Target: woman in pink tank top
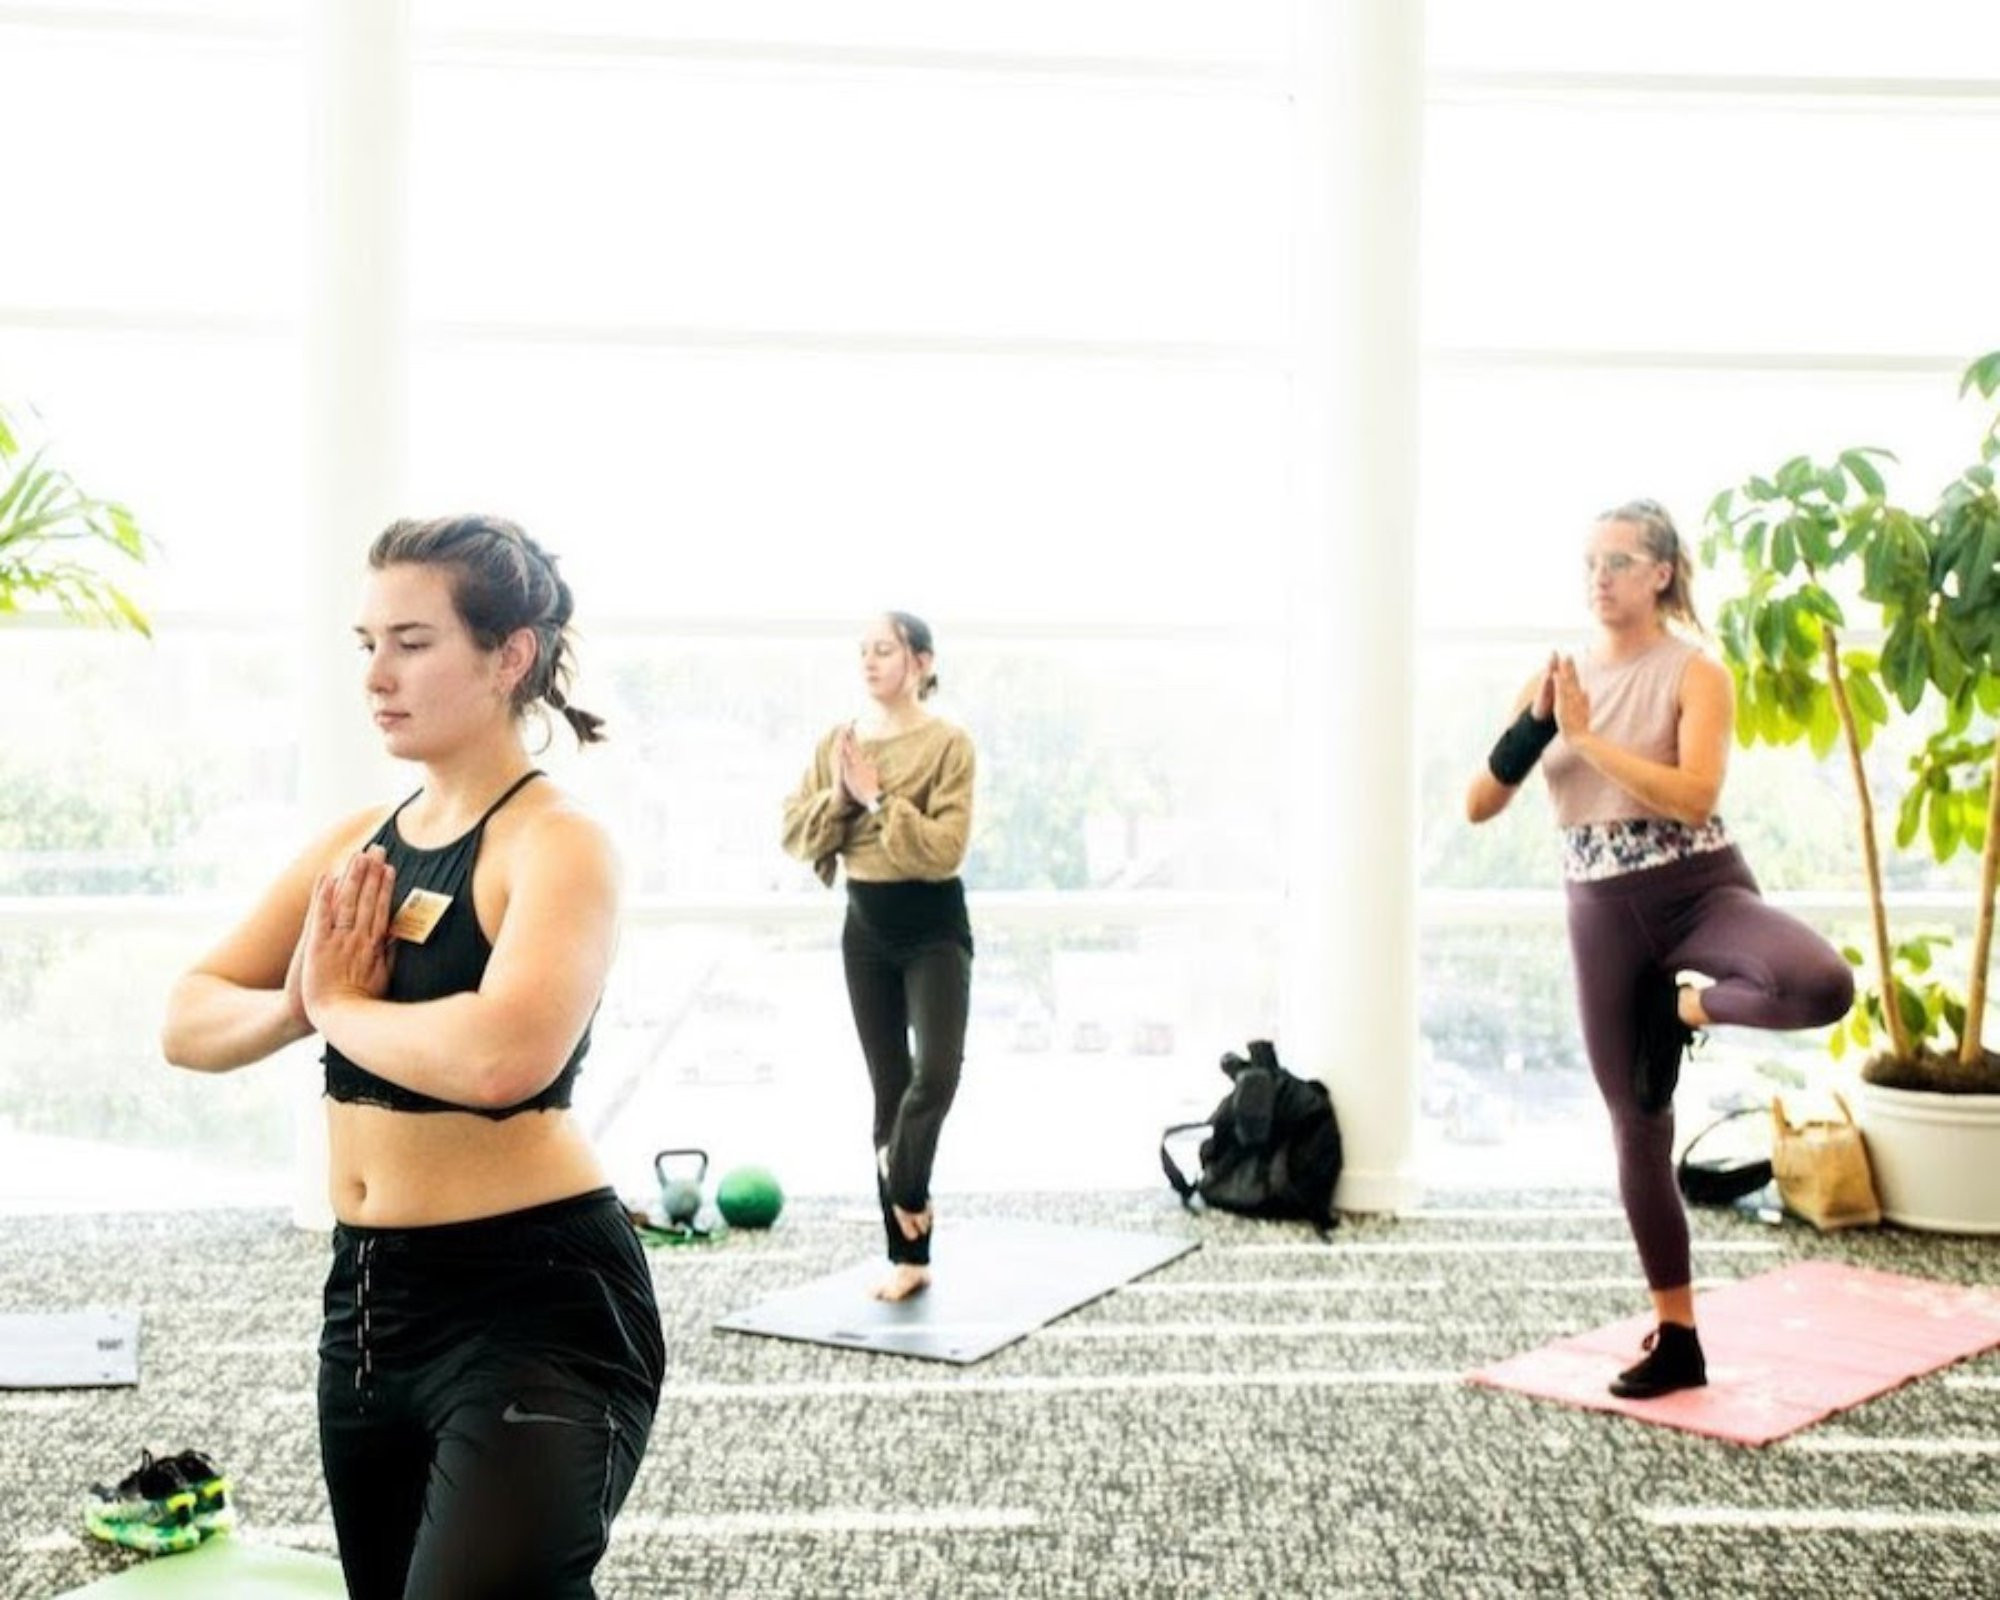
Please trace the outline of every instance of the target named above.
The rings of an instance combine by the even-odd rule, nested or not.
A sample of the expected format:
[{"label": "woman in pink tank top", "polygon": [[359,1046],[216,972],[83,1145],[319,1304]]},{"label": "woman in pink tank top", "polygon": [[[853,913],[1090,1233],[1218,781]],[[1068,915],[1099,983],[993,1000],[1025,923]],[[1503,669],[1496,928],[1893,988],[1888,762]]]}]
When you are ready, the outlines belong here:
[{"label": "woman in pink tank top", "polygon": [[1642,1399],[1705,1383],[1705,1362],[1697,1333],[1686,1219],[1674,1178],[1672,1096],[1684,1050],[1697,1029],[1716,1024],[1787,1030],[1828,1024],[1844,1016],[1853,999],[1853,975],[1839,952],[1803,923],[1767,905],[1717,811],[1734,724],[1734,687],[1727,669],[1674,629],[1701,630],[1691,597],[1691,562],[1672,520],[1658,502],[1637,499],[1605,512],[1591,527],[1583,559],[1596,636],[1580,658],[1553,653],[1516,695],[1512,722],[1467,790],[1467,816],[1475,825],[1499,814],[1540,759],[1562,833],[1570,938],[1585,1048],[1613,1127],[1621,1196],[1659,1321],[1637,1361],[1609,1385],[1621,1398]]}]

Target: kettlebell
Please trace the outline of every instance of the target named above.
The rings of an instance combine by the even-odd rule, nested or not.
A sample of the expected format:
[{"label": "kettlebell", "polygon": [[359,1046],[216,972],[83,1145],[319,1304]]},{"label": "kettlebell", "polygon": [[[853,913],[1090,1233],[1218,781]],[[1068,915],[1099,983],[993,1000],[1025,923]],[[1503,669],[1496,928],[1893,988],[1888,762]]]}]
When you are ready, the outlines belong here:
[{"label": "kettlebell", "polygon": [[768,1228],[777,1218],[782,1208],[783,1194],[776,1177],[762,1166],[744,1166],[733,1169],[720,1180],[716,1194],[717,1207],[725,1221],[732,1225],[747,1228]]},{"label": "kettlebell", "polygon": [[[664,1149],[655,1155],[654,1164],[659,1186],[661,1210],[664,1221],[671,1226],[687,1227],[692,1225],[702,1206],[702,1183],[707,1170],[708,1158],[706,1151],[694,1148]],[[693,1176],[670,1176],[666,1168],[670,1159],[692,1157],[698,1162]]]}]

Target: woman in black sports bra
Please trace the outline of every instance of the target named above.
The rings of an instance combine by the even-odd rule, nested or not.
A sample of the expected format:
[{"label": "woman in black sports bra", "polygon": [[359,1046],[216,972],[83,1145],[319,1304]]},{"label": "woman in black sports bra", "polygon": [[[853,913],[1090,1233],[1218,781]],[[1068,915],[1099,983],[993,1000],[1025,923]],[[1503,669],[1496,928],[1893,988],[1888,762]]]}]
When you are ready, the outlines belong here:
[{"label": "woman in black sports bra", "polygon": [[530,764],[521,724],[530,707],[558,710],[584,745],[601,739],[600,719],[567,704],[570,595],[551,558],[513,524],[494,517],[396,522],[373,544],[358,635],[370,708],[390,754],[423,766],[424,786],[394,809],[376,806],[327,830],[282,874],[247,917],[174,986],[162,1038],[168,1060],[201,1071],[232,1070],[317,1032],[323,1040],[334,1232],[320,1351],[321,1448],[348,1591],[358,1600],[487,1596],[585,1597],[650,1434],[665,1362],[648,1264],[568,1104],[617,939],[617,868],[605,832]]}]

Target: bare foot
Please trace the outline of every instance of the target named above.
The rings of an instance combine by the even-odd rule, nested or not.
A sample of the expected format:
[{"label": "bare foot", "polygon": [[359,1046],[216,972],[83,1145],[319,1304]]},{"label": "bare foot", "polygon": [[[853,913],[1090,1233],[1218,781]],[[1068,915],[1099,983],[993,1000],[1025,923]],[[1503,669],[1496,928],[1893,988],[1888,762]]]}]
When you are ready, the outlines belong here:
[{"label": "bare foot", "polygon": [[912,1264],[897,1264],[889,1278],[876,1286],[871,1292],[874,1298],[886,1302],[899,1302],[914,1295],[928,1286],[932,1278],[927,1268]]},{"label": "bare foot", "polygon": [[914,1242],[930,1232],[933,1222],[933,1212],[929,1205],[919,1212],[912,1212],[892,1204],[891,1209],[899,1229],[907,1240]]}]

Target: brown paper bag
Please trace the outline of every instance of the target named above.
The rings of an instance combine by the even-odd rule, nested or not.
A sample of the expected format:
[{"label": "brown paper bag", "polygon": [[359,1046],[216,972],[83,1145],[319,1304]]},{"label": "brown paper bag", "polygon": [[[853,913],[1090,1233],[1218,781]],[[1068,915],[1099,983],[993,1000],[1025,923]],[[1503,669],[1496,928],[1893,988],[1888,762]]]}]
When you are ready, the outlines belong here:
[{"label": "brown paper bag", "polygon": [[1880,1223],[1881,1213],[1864,1139],[1843,1096],[1833,1095],[1842,1120],[1822,1119],[1791,1123],[1778,1096],[1771,1105],[1774,1124],[1772,1163],[1784,1207],[1824,1231]]}]

